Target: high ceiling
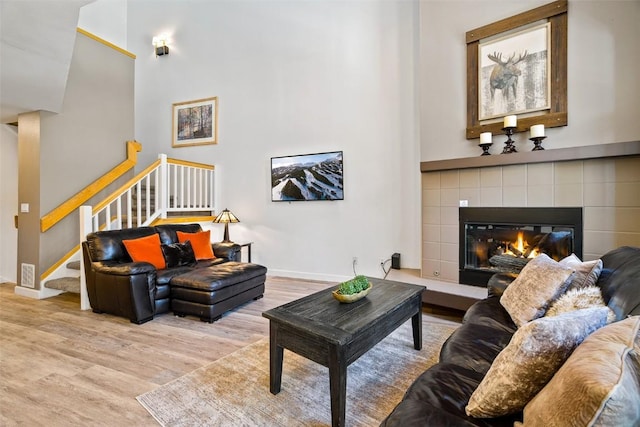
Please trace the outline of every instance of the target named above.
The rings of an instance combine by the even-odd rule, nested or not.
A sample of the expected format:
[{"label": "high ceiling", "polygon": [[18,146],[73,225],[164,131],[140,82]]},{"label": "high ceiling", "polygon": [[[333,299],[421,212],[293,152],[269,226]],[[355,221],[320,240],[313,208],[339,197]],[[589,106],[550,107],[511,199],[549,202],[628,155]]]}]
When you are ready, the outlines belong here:
[{"label": "high ceiling", "polygon": [[0,0],[0,123],[15,122],[19,113],[40,110],[60,112],[63,103],[67,78],[74,46],[80,7],[95,0]]}]

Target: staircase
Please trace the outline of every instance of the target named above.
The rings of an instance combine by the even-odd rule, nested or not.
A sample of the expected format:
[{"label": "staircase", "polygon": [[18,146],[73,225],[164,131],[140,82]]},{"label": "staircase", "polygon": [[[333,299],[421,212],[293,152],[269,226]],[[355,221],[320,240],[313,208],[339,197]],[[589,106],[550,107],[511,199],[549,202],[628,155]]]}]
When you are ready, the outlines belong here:
[{"label": "staircase", "polygon": [[73,261],[66,264],[67,270],[76,271],[78,275],[63,277],[59,278],[50,280],[45,283],[45,287],[66,292],[80,294],[80,261]]},{"label": "staircase", "polygon": [[[146,206],[147,202],[151,206],[156,206],[156,193],[154,186],[149,187],[149,192],[147,192],[147,188],[144,183],[139,190],[142,195],[149,194],[149,198],[143,197],[140,198],[141,216],[139,223],[137,218],[138,208],[137,188],[134,188],[132,192],[132,207],[131,212],[132,224],[141,224],[146,223],[149,218],[145,215],[147,211]],[[189,210],[169,211],[166,215],[167,219],[175,218],[181,221],[186,218],[211,216],[211,210],[193,210],[189,206]],[[174,195],[168,195],[168,206],[172,206],[176,205]],[[123,219],[126,222],[128,216],[124,214]]]},{"label": "staircase", "polygon": [[[80,235],[84,236],[93,231],[118,229],[152,225],[158,223],[211,221],[214,210],[213,196],[214,178],[214,166],[171,159],[161,153],[158,160],[96,206],[80,206]],[[62,292],[81,293],[81,309],[90,309],[84,281],[84,273],[81,261],[81,245],[72,251],[60,265],[45,278],[41,279],[43,287]]]}]

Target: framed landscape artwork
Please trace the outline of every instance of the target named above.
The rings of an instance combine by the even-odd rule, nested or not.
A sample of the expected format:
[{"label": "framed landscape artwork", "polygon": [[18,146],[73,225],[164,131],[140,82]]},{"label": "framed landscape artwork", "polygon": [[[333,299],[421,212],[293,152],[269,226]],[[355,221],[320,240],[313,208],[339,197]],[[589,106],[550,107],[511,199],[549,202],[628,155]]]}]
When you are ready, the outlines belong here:
[{"label": "framed landscape artwork", "polygon": [[271,190],[272,202],[281,201],[340,200],[344,200],[343,181],[343,151],[338,151],[330,152],[289,156],[271,158]]},{"label": "framed landscape artwork", "polygon": [[466,139],[479,138],[481,132],[502,133],[503,118],[508,115],[518,115],[516,132],[527,131],[532,125],[542,124],[549,128],[567,125],[567,18],[568,0],[560,0],[470,31],[466,33],[467,49],[467,118]]},{"label": "framed landscape artwork", "polygon": [[177,103],[173,103],[172,126],[172,147],[180,147],[202,145],[217,144],[218,140],[217,135],[218,101],[216,97]]}]

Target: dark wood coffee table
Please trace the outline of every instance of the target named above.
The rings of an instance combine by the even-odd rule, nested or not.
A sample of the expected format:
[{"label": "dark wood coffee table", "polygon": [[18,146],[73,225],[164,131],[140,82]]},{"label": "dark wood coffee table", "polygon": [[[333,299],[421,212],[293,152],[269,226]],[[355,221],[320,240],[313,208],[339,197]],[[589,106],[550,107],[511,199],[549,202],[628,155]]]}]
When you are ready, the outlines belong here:
[{"label": "dark wood coffee table", "polygon": [[270,391],[274,394],[280,393],[283,361],[283,348],[288,349],[304,357],[329,368],[332,426],[345,426],[345,420],[347,367],[411,317],[412,321],[414,348],[419,351],[422,347],[422,326],[421,295],[426,287],[422,286],[372,278],[368,278],[374,287],[364,299],[350,304],[343,304],[334,299],[331,293],[336,287],[324,290],[264,312],[263,316],[270,320]]}]

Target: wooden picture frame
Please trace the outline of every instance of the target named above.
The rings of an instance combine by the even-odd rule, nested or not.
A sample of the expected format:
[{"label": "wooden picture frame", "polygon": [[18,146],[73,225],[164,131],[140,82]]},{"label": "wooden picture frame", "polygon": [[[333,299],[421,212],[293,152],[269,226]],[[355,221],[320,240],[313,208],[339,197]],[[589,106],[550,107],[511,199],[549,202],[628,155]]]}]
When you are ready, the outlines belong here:
[{"label": "wooden picture frame", "polygon": [[518,122],[515,132],[527,131],[532,125],[543,124],[548,128],[568,125],[567,104],[567,36],[568,0],[560,0],[473,30],[466,33],[467,55],[467,118],[466,139],[479,138],[481,132],[502,133],[503,124],[502,117],[514,113],[507,110],[502,114],[491,115],[484,120],[480,120],[480,81],[481,77],[480,56],[481,43],[517,37],[530,29],[548,22],[549,34],[547,58],[548,74],[548,101],[544,108],[535,109],[518,113]]},{"label": "wooden picture frame", "polygon": [[212,97],[190,101],[174,103],[172,109],[172,147],[179,147],[218,144],[218,101],[217,97]]}]

